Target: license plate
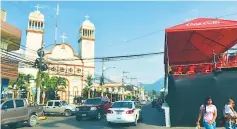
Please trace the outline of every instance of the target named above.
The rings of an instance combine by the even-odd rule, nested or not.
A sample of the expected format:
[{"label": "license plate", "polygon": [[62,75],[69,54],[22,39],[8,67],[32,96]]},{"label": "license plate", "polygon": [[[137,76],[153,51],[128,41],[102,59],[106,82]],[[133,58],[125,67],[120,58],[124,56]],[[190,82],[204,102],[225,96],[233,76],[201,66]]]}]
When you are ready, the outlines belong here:
[{"label": "license plate", "polygon": [[86,114],[82,114],[82,116],[86,116]]},{"label": "license plate", "polygon": [[117,117],[117,119],[121,119],[121,117]]},{"label": "license plate", "polygon": [[121,114],[121,112],[117,112],[117,114]]}]

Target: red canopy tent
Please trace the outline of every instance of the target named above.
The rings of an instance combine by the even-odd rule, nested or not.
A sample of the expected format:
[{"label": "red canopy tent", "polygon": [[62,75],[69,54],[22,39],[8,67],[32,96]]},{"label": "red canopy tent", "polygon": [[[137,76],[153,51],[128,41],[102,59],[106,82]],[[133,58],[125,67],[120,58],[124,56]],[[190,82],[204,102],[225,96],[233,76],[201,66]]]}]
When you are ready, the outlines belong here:
[{"label": "red canopy tent", "polygon": [[165,55],[164,60],[166,65],[167,63],[169,66],[174,65],[193,64],[205,62],[210,62],[213,57],[213,53],[223,53],[232,47],[237,43],[237,21],[223,20],[219,19],[205,18],[198,18],[193,20],[192,20],[176,26],[166,29],[165,50]]}]

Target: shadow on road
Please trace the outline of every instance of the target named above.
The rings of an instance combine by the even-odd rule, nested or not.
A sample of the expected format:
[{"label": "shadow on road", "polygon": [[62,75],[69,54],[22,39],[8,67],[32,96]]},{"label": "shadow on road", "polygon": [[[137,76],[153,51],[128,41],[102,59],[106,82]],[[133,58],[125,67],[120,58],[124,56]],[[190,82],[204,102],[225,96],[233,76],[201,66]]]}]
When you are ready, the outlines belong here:
[{"label": "shadow on road", "polygon": [[164,112],[160,112],[158,108],[152,108],[152,106],[150,105],[145,105],[144,107],[143,105],[142,112],[143,110],[142,115],[142,117],[143,119],[141,123],[143,123],[147,125],[160,126],[165,126],[165,116]]}]

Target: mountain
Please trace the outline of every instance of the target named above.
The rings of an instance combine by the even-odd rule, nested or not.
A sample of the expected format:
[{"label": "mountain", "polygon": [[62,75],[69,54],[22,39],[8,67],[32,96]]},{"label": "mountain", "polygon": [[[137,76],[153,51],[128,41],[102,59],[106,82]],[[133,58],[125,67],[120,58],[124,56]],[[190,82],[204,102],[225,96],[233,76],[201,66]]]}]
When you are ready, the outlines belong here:
[{"label": "mountain", "polygon": [[154,90],[159,92],[164,86],[164,77],[163,77],[159,79],[152,84],[141,84],[141,87],[145,89],[145,91],[152,92],[150,91]]}]

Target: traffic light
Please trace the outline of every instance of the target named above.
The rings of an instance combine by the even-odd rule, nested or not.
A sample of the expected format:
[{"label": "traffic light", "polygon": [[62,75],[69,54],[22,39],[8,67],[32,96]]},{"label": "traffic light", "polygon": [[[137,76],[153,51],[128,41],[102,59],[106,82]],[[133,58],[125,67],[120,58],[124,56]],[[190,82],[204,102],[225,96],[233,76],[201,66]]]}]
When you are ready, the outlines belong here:
[{"label": "traffic light", "polygon": [[43,47],[41,48],[37,51],[37,53],[39,57],[39,58],[36,59],[34,64],[33,67],[37,68],[42,71],[46,71],[48,68],[47,64],[45,64],[45,61],[43,57],[44,57],[44,52]]}]

